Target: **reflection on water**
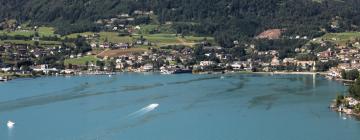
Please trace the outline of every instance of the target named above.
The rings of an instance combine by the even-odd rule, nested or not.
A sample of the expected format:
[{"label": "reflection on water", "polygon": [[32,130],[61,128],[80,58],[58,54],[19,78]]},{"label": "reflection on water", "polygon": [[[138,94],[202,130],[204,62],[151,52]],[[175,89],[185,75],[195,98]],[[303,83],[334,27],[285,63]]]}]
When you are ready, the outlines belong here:
[{"label": "reflection on water", "polygon": [[169,85],[184,84],[188,84],[194,82],[204,81],[209,80],[219,79],[219,77],[211,76],[213,77],[206,77],[194,79],[183,81],[172,82],[168,83]]},{"label": "reflection on water", "polygon": [[12,128],[8,128],[8,140],[12,140],[14,138],[12,138],[14,134],[14,129],[15,129],[13,126]]},{"label": "reflection on water", "polygon": [[270,110],[275,101],[279,99],[279,97],[275,94],[273,94],[271,95],[257,96],[253,98],[249,101],[249,108],[251,108],[259,106],[265,106],[266,111],[267,110]]},{"label": "reflection on water", "polygon": [[241,81],[237,83],[231,82],[229,83],[234,86],[236,87],[234,87],[228,88],[224,90],[225,93],[234,92],[244,88],[246,81]]},{"label": "reflection on water", "polygon": [[142,85],[135,85],[127,86],[123,86],[124,89],[122,91],[126,92],[127,91],[133,91],[140,90],[144,90],[157,87],[163,86],[165,84],[158,83],[154,83],[156,84]]}]

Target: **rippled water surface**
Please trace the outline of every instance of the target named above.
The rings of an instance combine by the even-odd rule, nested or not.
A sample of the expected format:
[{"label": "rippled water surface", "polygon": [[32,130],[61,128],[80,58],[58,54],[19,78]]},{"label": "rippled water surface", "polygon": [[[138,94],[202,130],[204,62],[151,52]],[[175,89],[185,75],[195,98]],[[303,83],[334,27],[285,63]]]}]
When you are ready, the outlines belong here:
[{"label": "rippled water surface", "polygon": [[[347,90],[339,83],[319,77],[308,75],[253,75],[249,74],[219,75],[169,75],[147,74],[121,74],[114,76],[50,77],[31,79],[20,79],[0,84],[0,140],[117,140],[254,140],[360,140],[360,121],[353,118],[330,111],[327,107],[336,94]],[[15,121],[15,126],[10,129],[5,125],[8,120]]]}]

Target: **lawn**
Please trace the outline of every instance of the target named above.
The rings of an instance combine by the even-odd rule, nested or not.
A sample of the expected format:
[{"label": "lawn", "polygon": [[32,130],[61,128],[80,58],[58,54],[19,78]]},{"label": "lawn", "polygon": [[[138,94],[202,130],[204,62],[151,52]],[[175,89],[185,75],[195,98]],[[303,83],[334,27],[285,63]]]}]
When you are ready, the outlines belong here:
[{"label": "lawn", "polygon": [[84,65],[87,63],[85,62],[90,62],[95,64],[97,60],[100,60],[97,57],[92,55],[93,56],[84,56],[79,58],[65,59],[64,64],[65,65],[71,64],[76,65]]}]

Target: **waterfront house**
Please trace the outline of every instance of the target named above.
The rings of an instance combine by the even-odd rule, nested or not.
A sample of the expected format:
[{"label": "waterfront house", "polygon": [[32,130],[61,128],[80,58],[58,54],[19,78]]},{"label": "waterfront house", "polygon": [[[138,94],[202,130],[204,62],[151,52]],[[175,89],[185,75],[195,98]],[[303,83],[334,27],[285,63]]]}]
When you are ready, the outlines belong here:
[{"label": "waterfront house", "polygon": [[4,67],[0,69],[2,70],[0,71],[7,72],[8,72],[12,70],[12,67]]},{"label": "waterfront house", "polygon": [[48,64],[41,64],[43,65],[38,65],[33,68],[33,71],[42,72],[46,73],[47,74],[50,72],[57,72],[59,71],[55,68],[49,68]]},{"label": "waterfront house", "polygon": [[231,65],[232,69],[236,70],[240,70],[243,69],[243,65],[241,63],[235,62],[232,64]]},{"label": "waterfront house", "polygon": [[295,58],[284,58],[283,61],[283,63],[287,65],[291,64],[295,64],[296,61]]},{"label": "waterfront house", "polygon": [[348,97],[344,99],[348,102],[348,103],[350,107],[353,107],[359,104],[360,102],[360,101],[357,100],[351,97]]}]

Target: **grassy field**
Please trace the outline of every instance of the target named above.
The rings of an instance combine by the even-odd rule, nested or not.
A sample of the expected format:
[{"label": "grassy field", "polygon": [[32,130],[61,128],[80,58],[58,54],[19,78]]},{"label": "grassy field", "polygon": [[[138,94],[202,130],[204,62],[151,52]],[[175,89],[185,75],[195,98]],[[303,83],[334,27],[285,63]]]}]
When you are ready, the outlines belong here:
[{"label": "grassy field", "polygon": [[[28,36],[28,37],[35,34],[35,31],[33,30],[23,30],[9,31],[9,32],[4,30],[0,30],[0,34],[5,34],[9,36],[15,36],[17,35]],[[55,29],[51,27],[39,27],[37,32],[38,32],[40,36],[54,36]]]},{"label": "grassy field", "polygon": [[106,50],[98,54],[99,57],[115,57],[127,54],[137,53],[141,53],[146,51],[148,49],[146,48],[131,48],[129,49],[124,49],[126,50],[121,49],[111,50]]},{"label": "grassy field", "polygon": [[[154,43],[158,45],[156,46],[171,45],[180,45],[193,46],[196,42],[200,42],[205,38],[212,43],[214,43],[215,42],[213,37],[204,37],[186,36],[183,38],[180,36],[176,36],[176,34],[167,34],[163,33],[155,34],[146,34],[140,35],[142,34],[137,34],[130,36],[118,36],[118,33],[114,32],[100,32],[99,35],[100,35],[99,42],[102,43],[106,41],[116,43],[131,43],[142,37]],[[93,32],[85,32],[83,33],[79,33],[67,35],[66,37],[71,38],[75,38],[79,35],[82,36],[86,36],[94,34]],[[156,28],[155,25],[147,25],[147,28]],[[145,30],[147,29],[142,28]]]},{"label": "grassy field", "polygon": [[21,30],[13,31],[8,31],[0,30],[0,34],[2,35],[5,34],[9,36],[14,36],[19,35],[26,36],[30,36],[34,34],[34,31],[30,31],[26,30],[22,31],[23,30],[19,31]]},{"label": "grassy field", "polygon": [[[198,42],[200,42],[206,38],[209,41],[213,43],[215,42],[213,37],[202,37],[188,36],[184,36],[184,38],[183,38],[180,36],[176,36],[176,34],[150,34],[146,35],[142,35],[144,36],[142,37],[152,42],[157,44],[157,46],[172,45],[179,45],[192,46],[196,44]],[[137,35],[133,37],[136,38],[140,38],[140,35]]]},{"label": "grassy field", "polygon": [[[99,38],[100,43],[102,43],[106,41],[107,40],[109,42],[118,43],[122,42],[123,43],[131,43],[133,40],[133,38],[129,36],[118,36],[118,33],[114,32],[100,32],[99,34],[100,36],[100,40]],[[76,33],[68,35],[62,38],[68,37],[69,38],[76,38],[80,35],[81,36],[89,36],[94,34],[94,32],[85,32],[83,33]]]},{"label": "grassy field", "polygon": [[[34,42],[36,41],[28,40],[0,40],[0,44],[8,44],[23,45],[34,45]],[[56,46],[61,45],[61,42],[55,41],[39,41],[40,46]]]},{"label": "grassy field", "polygon": [[[150,34],[148,35],[143,35],[143,39],[144,38],[150,41],[151,42],[164,44],[171,43],[181,43],[177,38],[175,34]],[[141,35],[137,35],[135,36],[133,37],[139,39]]]},{"label": "grassy field", "polygon": [[[170,33],[173,32],[170,25],[161,25],[152,24],[148,25],[141,25],[141,29],[134,34],[130,36],[119,36],[117,32],[99,32],[100,37],[96,40],[92,40],[101,43],[108,41],[114,43],[132,43],[138,39],[142,36],[146,39],[155,44],[156,45],[152,47],[158,47],[168,45],[178,45],[193,46],[197,43],[202,41],[205,38],[212,43],[215,43],[214,38],[210,37],[205,37],[187,36],[183,37]],[[11,36],[21,35],[24,36],[31,36],[35,34],[35,31],[30,28],[31,27],[25,28],[25,25],[23,30],[10,31],[0,30],[0,34],[5,34]],[[37,32],[38,32],[40,36],[52,36],[56,35],[55,33],[55,29],[51,27],[39,27]],[[0,40],[0,44],[8,43],[15,44],[23,44],[34,45],[34,41],[30,40]],[[94,32],[85,32],[83,33],[76,33],[67,35],[61,38],[64,39],[65,37],[70,38],[75,38],[80,35],[81,36],[89,36],[94,34]],[[60,42],[50,41],[40,41],[40,45],[52,46],[53,45],[60,45]],[[162,33],[150,34],[150,33],[155,30]]]},{"label": "grassy field", "polygon": [[316,37],[316,42],[319,42],[321,39],[326,41],[330,41],[336,43],[340,45],[344,45],[349,41],[353,41],[357,39],[360,39],[360,32],[345,32],[341,33],[328,33],[321,37],[317,38]]},{"label": "grassy field", "polygon": [[157,33],[167,34],[171,34],[175,32],[171,27],[171,25],[162,25],[154,24],[151,24],[147,25],[142,25],[140,26],[140,30],[139,30],[135,33],[140,34],[151,34],[151,32],[157,31]]},{"label": "grassy field", "polygon": [[[36,33],[35,31],[30,29],[25,29],[27,30],[22,30],[10,31],[0,30],[0,35],[6,34],[6,35],[10,36],[14,36],[18,35],[30,37]],[[40,36],[55,36],[55,29],[51,27],[39,27],[37,31]],[[17,45],[21,44],[30,45],[34,45],[34,41],[30,40],[0,40],[0,44],[13,44]],[[55,45],[59,45],[62,43],[55,41],[39,41],[40,45],[52,46]]]},{"label": "grassy field", "polygon": [[38,32],[40,36],[51,36],[55,35],[55,29],[51,27],[39,27]]},{"label": "grassy field", "polygon": [[65,59],[64,64],[66,65],[70,64],[77,65],[84,65],[87,63],[85,62],[90,62],[95,64],[97,60],[99,60],[97,57],[92,55],[93,56],[84,56],[79,58]]},{"label": "grassy field", "polygon": [[98,33],[100,34],[100,42],[104,42],[106,39],[110,42],[115,42],[130,43],[133,41],[133,38],[129,36],[118,36],[118,33],[114,32],[102,32]]},{"label": "grassy field", "polygon": [[93,32],[84,32],[82,33],[75,33],[64,36],[63,38],[67,37],[70,38],[77,38],[77,36],[86,36],[94,34]]}]

